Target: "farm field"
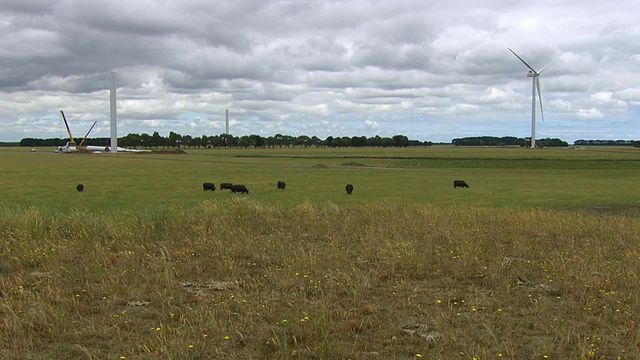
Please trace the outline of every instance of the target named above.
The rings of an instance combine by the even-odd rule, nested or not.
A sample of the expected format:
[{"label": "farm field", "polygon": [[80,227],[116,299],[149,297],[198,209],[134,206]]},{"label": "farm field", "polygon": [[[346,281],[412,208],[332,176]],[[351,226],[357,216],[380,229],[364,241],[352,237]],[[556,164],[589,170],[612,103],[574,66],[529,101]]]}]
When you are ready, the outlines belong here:
[{"label": "farm field", "polygon": [[[419,359],[640,359],[640,277],[640,185],[640,150],[629,147],[569,149],[468,148],[435,146],[428,148],[388,149],[186,149],[187,154],[53,154],[50,149],[0,148],[0,358],[5,359]],[[250,194],[203,191],[202,182],[242,183],[250,189]],[[471,188],[453,189],[453,179],[464,179]],[[356,186],[352,196],[344,193],[347,182]],[[287,181],[286,190],[275,189],[277,180]],[[82,193],[75,190],[80,182],[86,187]]]},{"label": "farm field", "polygon": [[[250,190],[251,199],[292,206],[303,200],[322,203],[351,204],[360,202],[423,203],[428,204],[558,208],[609,207],[633,209],[640,204],[640,187],[635,179],[640,172],[640,149],[629,148],[553,149],[536,150],[513,148],[460,148],[436,146],[430,148],[388,149],[248,149],[187,150],[187,155],[107,154],[54,154],[47,148],[32,154],[25,149],[14,151],[0,150],[0,197],[4,204],[41,207],[57,212],[75,209],[94,212],[130,211],[143,212],[161,205],[195,206],[204,200],[228,201],[236,197],[225,191],[202,193],[202,182],[227,182],[245,184]],[[464,179],[470,185],[469,189],[453,189],[453,179]],[[353,183],[356,189],[351,197],[345,197],[344,185]],[[286,192],[278,191],[275,184],[280,179],[287,183]],[[80,194],[74,191],[77,183],[83,183],[86,190]]]}]

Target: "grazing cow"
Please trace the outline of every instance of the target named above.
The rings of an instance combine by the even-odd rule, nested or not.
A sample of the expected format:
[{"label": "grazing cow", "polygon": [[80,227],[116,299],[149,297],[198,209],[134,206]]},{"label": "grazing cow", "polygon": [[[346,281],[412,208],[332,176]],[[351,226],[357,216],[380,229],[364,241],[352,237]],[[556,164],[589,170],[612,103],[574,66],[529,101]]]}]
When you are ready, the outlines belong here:
[{"label": "grazing cow", "polygon": [[231,192],[234,193],[238,192],[243,193],[249,193],[249,189],[244,185],[233,185],[231,189]]},{"label": "grazing cow", "polygon": [[351,194],[354,188],[352,184],[347,184],[345,189],[346,189],[347,194]]},{"label": "grazing cow", "polygon": [[212,183],[207,182],[203,183],[203,191],[209,191],[207,190],[215,191],[215,184],[213,183]]},{"label": "grazing cow", "polygon": [[282,181],[278,181],[277,184],[277,189],[285,189],[286,183]]},{"label": "grazing cow", "polygon": [[78,192],[82,192],[84,189],[84,188],[83,184],[78,184],[76,187],[76,188]]},{"label": "grazing cow", "polygon": [[231,183],[220,183],[219,186],[220,190],[222,190],[227,189],[232,190],[233,186]]},{"label": "grazing cow", "polygon": [[457,187],[464,188],[469,188],[469,185],[463,180],[454,180],[453,185],[454,183],[454,188],[459,188]]}]

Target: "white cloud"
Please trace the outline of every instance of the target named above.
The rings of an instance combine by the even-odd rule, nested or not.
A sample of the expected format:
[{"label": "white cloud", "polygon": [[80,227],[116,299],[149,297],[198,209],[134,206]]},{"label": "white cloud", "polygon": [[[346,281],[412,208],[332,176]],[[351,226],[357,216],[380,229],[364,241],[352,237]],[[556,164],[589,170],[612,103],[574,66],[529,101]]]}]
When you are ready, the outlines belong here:
[{"label": "white cloud", "polygon": [[372,129],[377,129],[379,128],[379,124],[375,121],[369,120],[365,120],[364,123],[367,128]]},{"label": "white cloud", "polygon": [[626,109],[628,105],[627,102],[617,99],[614,97],[612,92],[599,92],[592,95],[591,98],[591,102],[592,104],[610,108],[615,109]]},{"label": "white cloud", "polygon": [[595,108],[591,108],[587,109],[579,109],[576,115],[578,118],[585,119],[600,119],[604,118],[604,114],[602,112]]}]

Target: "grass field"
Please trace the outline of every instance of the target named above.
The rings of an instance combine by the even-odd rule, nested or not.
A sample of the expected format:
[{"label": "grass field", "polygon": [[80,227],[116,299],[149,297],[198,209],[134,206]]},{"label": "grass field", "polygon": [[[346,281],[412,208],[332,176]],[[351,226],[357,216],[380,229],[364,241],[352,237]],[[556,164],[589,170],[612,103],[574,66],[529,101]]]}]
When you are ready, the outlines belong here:
[{"label": "grass field", "polygon": [[[438,146],[415,149],[276,149],[188,150],[186,155],[96,154],[54,154],[48,149],[0,149],[0,359],[213,359],[633,359],[640,358],[640,249],[640,187],[635,183],[640,171],[640,150],[631,148],[543,149],[495,148],[460,148]],[[249,195],[201,191],[204,181],[242,183],[251,189]],[[453,179],[466,179],[470,189],[453,189]],[[287,181],[286,190],[276,190],[276,180]],[[349,197],[343,189],[348,182],[356,187]],[[74,189],[79,182],[86,186],[81,194]]]},{"label": "grass field", "polygon": [[[58,212],[79,209],[94,212],[144,211],[161,205],[196,206],[204,199],[227,201],[235,197],[227,192],[202,193],[202,182],[228,182],[248,185],[252,199],[279,204],[295,205],[303,200],[324,203],[348,204],[377,202],[424,203],[440,205],[461,204],[497,207],[540,207],[547,208],[614,207],[632,209],[640,204],[640,188],[636,182],[640,169],[640,149],[630,148],[549,149],[532,151],[518,148],[460,148],[435,146],[430,148],[388,149],[280,149],[192,150],[186,155],[102,154],[54,154],[47,149],[34,153],[26,151],[0,151],[0,197],[5,204],[42,207]],[[452,181],[459,178],[466,180],[471,189],[453,189]],[[345,197],[344,185],[353,183],[356,189],[351,197]],[[279,179],[288,183],[286,192],[276,190],[275,185]],[[80,194],[74,190],[77,183],[84,183],[86,191]]]}]

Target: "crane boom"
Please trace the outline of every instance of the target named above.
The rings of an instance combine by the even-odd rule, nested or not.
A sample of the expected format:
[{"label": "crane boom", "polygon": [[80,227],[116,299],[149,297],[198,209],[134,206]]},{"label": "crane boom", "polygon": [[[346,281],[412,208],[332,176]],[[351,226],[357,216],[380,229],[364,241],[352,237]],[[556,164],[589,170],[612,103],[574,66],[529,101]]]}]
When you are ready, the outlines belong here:
[{"label": "crane boom", "polygon": [[69,127],[65,116],[63,111],[61,109],[60,112],[61,114],[65,125],[69,136],[70,142],[73,143],[75,142],[73,138]]},{"label": "crane boom", "polygon": [[82,140],[78,146],[78,148],[82,148],[81,147],[86,139],[89,135],[90,133],[96,125],[97,123],[97,121],[93,123],[93,124]]}]

